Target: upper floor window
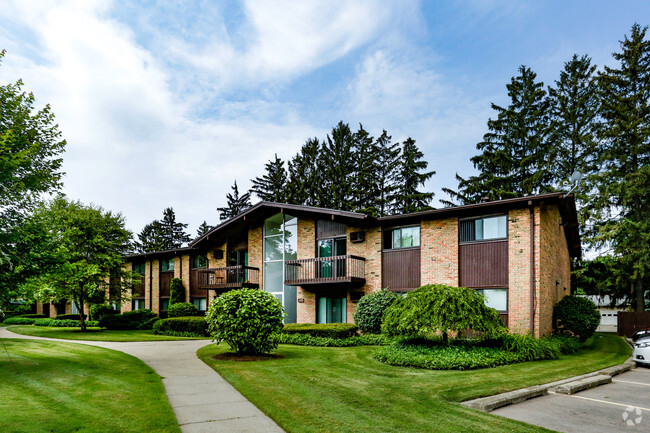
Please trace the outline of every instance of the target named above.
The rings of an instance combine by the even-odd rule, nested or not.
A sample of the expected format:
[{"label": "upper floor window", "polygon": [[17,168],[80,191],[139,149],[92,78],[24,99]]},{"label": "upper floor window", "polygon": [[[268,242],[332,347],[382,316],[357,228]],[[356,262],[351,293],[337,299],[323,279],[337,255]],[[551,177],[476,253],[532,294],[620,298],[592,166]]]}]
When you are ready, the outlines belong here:
[{"label": "upper floor window", "polygon": [[174,258],[169,258],[171,259],[161,259],[160,264],[161,262],[161,272],[174,271]]},{"label": "upper floor window", "polygon": [[385,230],[383,233],[383,249],[394,249],[414,247],[420,247],[420,229],[419,225],[414,227],[404,227]]},{"label": "upper floor window", "polygon": [[460,231],[460,242],[468,242],[488,240],[499,239],[503,239],[507,238],[507,215],[501,215],[499,216],[484,217],[475,219],[461,220],[459,229]]},{"label": "upper floor window", "polygon": [[133,272],[141,274],[145,274],[145,263],[134,263],[133,266]]},{"label": "upper floor window", "polygon": [[207,260],[206,256],[202,255],[191,256],[190,266],[192,269],[199,268],[203,268],[207,267]]}]

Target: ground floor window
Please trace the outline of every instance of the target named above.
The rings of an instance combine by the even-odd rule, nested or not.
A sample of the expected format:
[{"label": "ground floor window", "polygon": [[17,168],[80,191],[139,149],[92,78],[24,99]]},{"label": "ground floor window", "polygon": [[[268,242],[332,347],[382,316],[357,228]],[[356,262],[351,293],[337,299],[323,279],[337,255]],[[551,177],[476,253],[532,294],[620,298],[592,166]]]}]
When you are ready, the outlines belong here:
[{"label": "ground floor window", "polygon": [[317,323],[347,323],[346,301],[346,297],[318,297],[318,306]]},{"label": "ground floor window", "polygon": [[160,310],[163,311],[167,311],[169,306],[169,298],[161,298],[160,301]]},{"label": "ground floor window", "polygon": [[79,312],[74,302],[71,302],[71,314],[79,314]]},{"label": "ground floor window", "polygon": [[478,289],[478,291],[485,295],[486,299],[486,304],[487,306],[495,309],[501,313],[507,313],[508,309],[508,290],[505,288],[498,288],[496,289]]},{"label": "ground floor window", "polygon": [[195,305],[198,310],[203,312],[207,310],[207,299],[204,297],[200,298],[192,298],[192,304]]},{"label": "ground floor window", "polygon": [[146,308],[145,307],[145,300],[143,299],[135,299],[133,300],[132,309],[134,311]]}]

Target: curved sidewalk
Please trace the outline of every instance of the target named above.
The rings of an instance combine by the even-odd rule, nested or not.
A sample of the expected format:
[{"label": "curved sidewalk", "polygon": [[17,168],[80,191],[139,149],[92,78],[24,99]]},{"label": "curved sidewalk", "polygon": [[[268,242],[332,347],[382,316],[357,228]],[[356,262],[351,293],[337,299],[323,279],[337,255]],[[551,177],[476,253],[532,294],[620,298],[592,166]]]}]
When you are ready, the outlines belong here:
[{"label": "curved sidewalk", "polygon": [[130,342],[111,342],[55,339],[22,335],[11,332],[6,327],[0,327],[0,338],[37,339],[91,345],[123,352],[138,358],[154,369],[161,377],[169,401],[183,433],[248,432],[280,433],[284,432],[277,424],[246,399],[217,373],[196,356],[196,350],[212,342],[205,340]]}]

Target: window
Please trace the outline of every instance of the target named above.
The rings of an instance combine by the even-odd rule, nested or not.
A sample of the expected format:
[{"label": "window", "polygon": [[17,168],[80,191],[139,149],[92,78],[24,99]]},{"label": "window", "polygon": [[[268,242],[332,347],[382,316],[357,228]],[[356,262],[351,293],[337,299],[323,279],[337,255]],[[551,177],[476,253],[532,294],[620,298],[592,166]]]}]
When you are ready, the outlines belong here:
[{"label": "window", "polygon": [[264,220],[264,252],[263,289],[275,295],[283,304],[285,311],[285,323],[292,323],[296,322],[296,287],[284,285],[284,261],[289,260],[295,260],[297,256],[297,218],[281,213]]},{"label": "window", "polygon": [[507,299],[508,301],[507,289],[503,288],[504,289],[478,289],[476,290],[485,295],[486,299],[486,306],[493,308],[502,313],[506,313],[508,310]]},{"label": "window", "polygon": [[167,311],[169,306],[169,299],[161,299],[160,302],[160,310],[163,311]]},{"label": "window", "polygon": [[192,298],[192,304],[200,311],[206,311],[207,309],[207,299],[204,297],[200,298]]},{"label": "window", "polygon": [[405,227],[385,230],[383,234],[383,249],[394,249],[414,247],[420,247],[420,226],[415,227]]},{"label": "window", "polygon": [[190,262],[190,266],[192,269],[201,268],[206,268],[207,266],[207,260],[206,256],[202,255],[198,255],[196,256],[192,256]]},{"label": "window", "polygon": [[134,311],[138,310],[146,308],[145,307],[145,300],[143,299],[134,299],[133,302],[132,310]]},{"label": "window", "polygon": [[71,302],[71,314],[79,314],[79,312],[74,302]]},{"label": "window", "polygon": [[460,233],[460,242],[468,242],[507,238],[507,216],[503,215],[466,220],[461,220],[459,229]]},{"label": "window", "polygon": [[174,271],[174,258],[170,258],[172,259],[163,259],[160,261],[161,265],[161,272]]},{"label": "window", "polygon": [[145,273],[145,263],[134,263],[133,266],[133,271],[134,273],[138,273],[144,275]]},{"label": "window", "polygon": [[318,323],[347,323],[346,301],[345,297],[337,298],[339,297],[318,297],[318,317],[317,319]]}]

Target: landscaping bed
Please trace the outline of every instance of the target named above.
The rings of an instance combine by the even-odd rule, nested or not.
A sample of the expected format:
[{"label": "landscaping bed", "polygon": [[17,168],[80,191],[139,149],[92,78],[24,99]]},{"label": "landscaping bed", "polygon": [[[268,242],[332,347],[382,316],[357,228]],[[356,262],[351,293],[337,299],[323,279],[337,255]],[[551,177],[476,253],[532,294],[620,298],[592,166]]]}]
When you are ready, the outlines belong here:
[{"label": "landscaping bed", "polygon": [[210,345],[200,349],[198,355],[265,413],[275,420],[282,428],[291,433],[324,432],[423,432],[440,431],[481,432],[507,431],[540,432],[548,430],[469,409],[455,403],[468,400],[567,378],[601,369],[624,362],[629,357],[630,349],[624,339],[611,335],[595,335],[574,355],[561,355],[559,359],[527,362],[492,368],[462,371],[429,370],[390,366],[377,361],[372,357],[377,347],[360,347],[338,348],[280,345],[276,352],[279,358],[256,362],[240,362],[212,359],[231,350],[226,344]]}]

